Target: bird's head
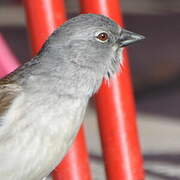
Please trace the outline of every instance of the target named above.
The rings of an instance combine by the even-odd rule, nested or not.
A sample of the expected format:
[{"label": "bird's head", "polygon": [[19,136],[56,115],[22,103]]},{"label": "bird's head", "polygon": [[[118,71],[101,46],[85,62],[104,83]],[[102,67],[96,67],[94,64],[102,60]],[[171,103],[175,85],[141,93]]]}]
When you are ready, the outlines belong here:
[{"label": "bird's head", "polygon": [[[51,39],[54,42],[48,44],[53,47],[51,49],[62,54],[60,55],[66,54],[66,61],[73,63],[78,66],[85,68],[88,68],[95,72],[100,76],[97,77],[109,77],[119,70],[119,66],[122,62],[122,48],[145,38],[143,36],[126,30],[121,27],[109,18],[102,15],[88,14],[82,14],[75,17],[66,22],[58,29],[53,33],[49,40],[50,43]],[[63,48],[63,53],[60,52]]]}]

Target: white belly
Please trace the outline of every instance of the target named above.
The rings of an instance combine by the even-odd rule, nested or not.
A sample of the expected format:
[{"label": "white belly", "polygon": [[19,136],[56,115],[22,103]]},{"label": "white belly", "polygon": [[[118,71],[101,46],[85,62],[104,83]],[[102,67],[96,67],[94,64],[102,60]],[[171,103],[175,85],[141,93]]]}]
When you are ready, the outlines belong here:
[{"label": "white belly", "polygon": [[17,104],[14,107],[12,106],[11,110],[7,116],[5,117],[10,119],[6,126],[1,129],[0,136],[0,179],[9,180],[41,180],[51,172],[58,164],[62,159],[67,151],[73,140],[82,122],[84,115],[87,103],[87,99],[74,99],[62,98],[58,101],[52,98],[51,102],[46,103],[45,101],[43,106],[40,105],[33,109],[33,105],[30,103],[25,106],[21,107],[21,113],[16,114],[18,101],[14,102]]}]

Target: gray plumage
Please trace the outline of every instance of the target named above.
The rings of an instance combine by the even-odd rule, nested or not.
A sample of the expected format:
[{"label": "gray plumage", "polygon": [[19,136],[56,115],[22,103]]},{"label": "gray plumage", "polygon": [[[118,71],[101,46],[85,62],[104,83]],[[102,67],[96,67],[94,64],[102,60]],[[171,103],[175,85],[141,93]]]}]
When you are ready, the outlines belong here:
[{"label": "gray plumage", "polygon": [[[122,47],[139,40],[143,38],[142,36],[126,31],[108,18],[101,15],[88,14],[75,17],[66,22],[50,36],[37,56],[6,77],[0,80],[0,179],[9,180],[40,180],[47,176],[58,164],[64,156],[72,142],[83,120],[87,104],[90,97],[98,90],[103,78],[108,78],[118,71],[122,58]],[[97,35],[104,33],[102,37]]]}]

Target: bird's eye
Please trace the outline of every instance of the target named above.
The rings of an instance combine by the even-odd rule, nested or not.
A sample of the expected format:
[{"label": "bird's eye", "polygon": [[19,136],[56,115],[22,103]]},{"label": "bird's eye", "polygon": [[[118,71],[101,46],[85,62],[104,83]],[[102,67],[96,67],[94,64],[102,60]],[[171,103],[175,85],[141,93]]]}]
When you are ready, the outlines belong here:
[{"label": "bird's eye", "polygon": [[96,37],[97,39],[103,42],[106,42],[108,39],[109,38],[107,33],[103,32],[101,33],[99,33]]}]

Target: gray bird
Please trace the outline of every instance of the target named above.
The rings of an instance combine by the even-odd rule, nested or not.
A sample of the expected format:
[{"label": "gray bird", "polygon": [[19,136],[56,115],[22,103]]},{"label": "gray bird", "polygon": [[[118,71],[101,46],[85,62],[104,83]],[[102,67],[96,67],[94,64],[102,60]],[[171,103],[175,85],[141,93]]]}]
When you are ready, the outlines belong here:
[{"label": "gray bird", "polygon": [[71,19],[66,22],[51,35],[42,48],[39,54],[6,77],[0,80],[0,180],[41,180],[49,174],[61,161],[74,139],[78,131],[83,120],[89,98],[97,91],[101,84],[103,78],[110,78],[113,74],[119,70],[119,66],[122,61],[122,48],[132,43],[140,40],[144,38],[143,36],[127,31],[105,16],[92,14],[83,14]]}]

